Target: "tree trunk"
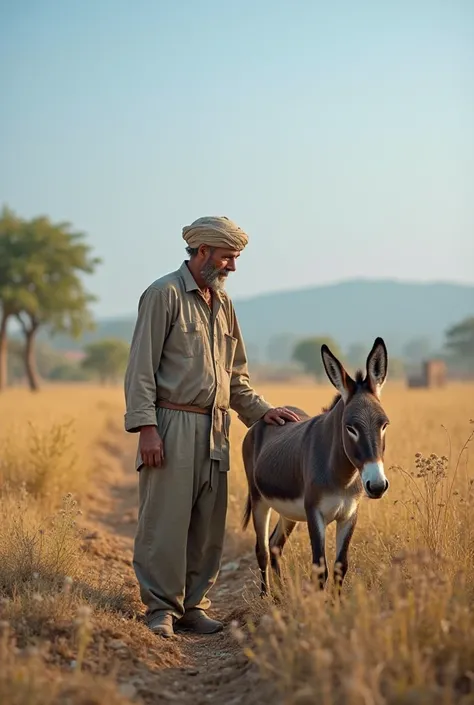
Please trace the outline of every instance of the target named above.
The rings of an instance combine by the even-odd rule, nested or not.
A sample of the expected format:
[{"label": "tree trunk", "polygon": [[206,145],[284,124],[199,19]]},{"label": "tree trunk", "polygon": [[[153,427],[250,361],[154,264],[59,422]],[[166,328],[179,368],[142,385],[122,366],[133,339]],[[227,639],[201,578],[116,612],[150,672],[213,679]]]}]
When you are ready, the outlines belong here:
[{"label": "tree trunk", "polygon": [[32,327],[32,328],[25,330],[25,341],[24,360],[28,383],[31,391],[39,391],[39,379],[36,365],[35,348],[35,338],[37,327]]},{"label": "tree trunk", "polygon": [[7,383],[7,327],[8,315],[3,313],[0,323],[0,392],[6,387]]},{"label": "tree trunk", "polygon": [[25,337],[24,358],[25,370],[29,386],[31,391],[39,391],[39,378],[36,365],[35,345],[36,339],[36,334],[40,324],[39,320],[32,314],[26,313],[25,315],[17,314],[17,318],[22,328]]}]

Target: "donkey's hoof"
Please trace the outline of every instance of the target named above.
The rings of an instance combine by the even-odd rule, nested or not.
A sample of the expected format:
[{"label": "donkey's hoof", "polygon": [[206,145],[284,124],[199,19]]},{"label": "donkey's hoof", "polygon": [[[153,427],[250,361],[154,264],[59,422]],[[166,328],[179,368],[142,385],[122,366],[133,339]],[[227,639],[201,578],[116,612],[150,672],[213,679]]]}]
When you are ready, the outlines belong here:
[{"label": "donkey's hoof", "polygon": [[273,600],[274,596],[274,594],[272,589],[269,585],[269,587],[262,588],[260,591],[260,598],[263,599],[269,600]]}]

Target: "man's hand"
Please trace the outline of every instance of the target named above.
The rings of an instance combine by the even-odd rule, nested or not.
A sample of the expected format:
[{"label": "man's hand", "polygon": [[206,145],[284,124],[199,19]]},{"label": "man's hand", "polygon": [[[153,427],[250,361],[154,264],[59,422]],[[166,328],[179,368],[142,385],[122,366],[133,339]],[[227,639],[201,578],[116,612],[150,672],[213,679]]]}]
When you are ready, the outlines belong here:
[{"label": "man's hand", "polygon": [[263,420],[268,424],[275,425],[284,425],[286,421],[296,422],[300,420],[296,414],[290,410],[283,407],[280,407],[271,409],[263,416]]},{"label": "man's hand", "polygon": [[156,426],[145,426],[140,429],[139,451],[143,462],[145,466],[154,467],[162,467],[164,460],[164,449],[163,442],[159,434]]}]

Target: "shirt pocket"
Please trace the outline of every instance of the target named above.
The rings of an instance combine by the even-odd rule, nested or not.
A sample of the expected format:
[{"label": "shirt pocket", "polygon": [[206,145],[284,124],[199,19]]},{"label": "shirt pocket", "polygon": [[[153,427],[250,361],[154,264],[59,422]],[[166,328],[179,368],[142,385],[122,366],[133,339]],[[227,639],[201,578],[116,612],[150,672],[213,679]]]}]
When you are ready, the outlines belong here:
[{"label": "shirt pocket", "polygon": [[237,345],[238,339],[228,334],[224,334],[224,366],[226,370],[229,374],[232,372],[234,360],[235,352]]},{"label": "shirt pocket", "polygon": [[180,325],[181,351],[184,357],[189,358],[203,356],[204,352],[204,339],[202,326],[195,322],[189,322],[187,323],[181,323]]}]

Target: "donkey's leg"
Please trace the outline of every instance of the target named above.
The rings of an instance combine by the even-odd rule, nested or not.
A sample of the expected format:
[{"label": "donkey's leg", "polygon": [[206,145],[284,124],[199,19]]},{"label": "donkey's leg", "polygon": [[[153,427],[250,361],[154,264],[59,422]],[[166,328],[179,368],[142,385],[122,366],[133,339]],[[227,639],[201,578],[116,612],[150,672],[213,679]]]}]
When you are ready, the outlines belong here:
[{"label": "donkey's leg", "polygon": [[318,578],[320,588],[324,589],[328,576],[328,570],[326,562],[325,547],[325,543],[326,525],[322,513],[313,507],[306,508],[308,527],[312,550],[313,575],[316,574]]},{"label": "donkey's leg", "polygon": [[340,595],[344,579],[348,569],[348,551],[357,521],[357,511],[352,516],[337,522],[336,533],[336,557],[334,569],[334,580],[338,596]]},{"label": "donkey's leg", "polygon": [[261,575],[261,596],[268,594],[269,580],[269,573],[268,569],[270,556],[269,555],[269,525],[271,508],[261,499],[253,499],[252,504],[252,515],[254,527],[256,535],[256,555]]},{"label": "donkey's leg", "polygon": [[281,516],[272,533],[269,541],[271,566],[278,577],[281,577],[280,564],[280,559],[285,545],[297,522],[288,519]]}]

